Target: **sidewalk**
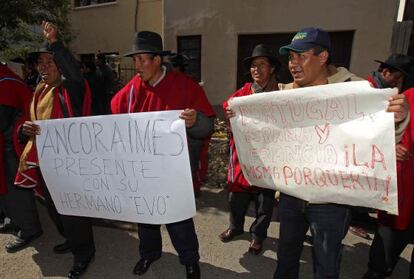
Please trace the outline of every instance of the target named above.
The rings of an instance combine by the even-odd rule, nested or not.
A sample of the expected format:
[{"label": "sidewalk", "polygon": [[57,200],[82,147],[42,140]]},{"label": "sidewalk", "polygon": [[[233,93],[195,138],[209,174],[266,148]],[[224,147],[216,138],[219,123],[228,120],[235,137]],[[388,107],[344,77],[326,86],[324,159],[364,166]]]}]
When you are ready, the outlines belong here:
[{"label": "sidewalk", "polygon": [[[214,188],[203,188],[201,198],[197,203],[197,213],[195,220],[200,246],[202,278],[244,279],[251,278],[272,278],[276,265],[276,245],[278,237],[278,223],[273,221],[269,229],[269,238],[265,241],[263,253],[257,256],[247,253],[250,237],[247,232],[232,242],[224,244],[216,237],[228,226],[228,218],[226,196],[226,190]],[[138,242],[135,224],[108,221],[96,220],[94,227],[94,231],[96,246],[96,258],[83,278],[100,279],[114,278],[119,279],[135,278],[152,279],[165,279],[185,278],[185,269],[180,263],[164,227],[162,231],[164,244],[162,258],[153,264],[145,276],[138,277],[132,274],[132,269],[138,259]],[[13,237],[9,235],[0,235],[0,278],[26,279],[43,278],[64,278],[72,265],[72,254],[59,255],[53,254],[52,247],[62,241],[43,206],[38,204],[44,232],[42,237],[33,242],[33,246],[14,254],[7,254],[4,246]],[[349,233],[345,240],[345,247],[342,259],[341,278],[348,279],[359,279],[366,270],[370,241],[355,236]],[[402,258],[398,264],[392,278],[408,278],[409,267],[412,245],[403,252]],[[312,278],[311,247],[306,244],[303,253],[301,263],[301,278]],[[247,217],[245,231],[253,221],[252,217]],[[251,211],[248,216],[253,216]]]}]

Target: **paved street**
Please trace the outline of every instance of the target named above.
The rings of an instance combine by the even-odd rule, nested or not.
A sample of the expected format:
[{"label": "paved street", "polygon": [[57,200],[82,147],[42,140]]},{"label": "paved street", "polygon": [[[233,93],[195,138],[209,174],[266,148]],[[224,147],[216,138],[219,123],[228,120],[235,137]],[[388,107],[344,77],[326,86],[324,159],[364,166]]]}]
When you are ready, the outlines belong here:
[{"label": "paved street", "polygon": [[[225,190],[204,188],[200,199],[197,203],[198,212],[195,221],[200,243],[202,278],[271,278],[276,266],[276,247],[278,236],[278,223],[273,221],[269,230],[269,237],[266,241],[264,252],[257,256],[246,253],[250,239],[247,233],[232,242],[224,244],[216,236],[228,226],[228,219],[226,195]],[[14,254],[7,254],[4,247],[7,242],[13,238],[8,235],[0,235],[0,278],[22,278],[26,279],[39,278],[64,278],[71,267],[72,259],[71,254],[61,255],[52,254],[52,246],[62,241],[43,206],[39,204],[44,233],[42,237],[36,240],[31,247]],[[134,224],[97,220],[94,229],[97,251],[95,259],[84,278],[98,278],[102,279],[111,278],[138,278],[130,272],[138,259],[138,242],[136,228]],[[345,240],[346,245],[343,255],[341,278],[355,279],[360,278],[366,268],[370,242],[361,238],[348,234]],[[180,264],[165,229],[163,229],[164,251],[162,258],[153,264],[147,274],[141,278],[145,279],[160,278],[185,278],[185,269]],[[412,246],[405,250],[392,278],[408,278],[409,262]],[[301,262],[301,278],[312,278],[312,267],[310,246],[306,245]],[[246,225],[250,225],[253,219],[248,216]]]}]

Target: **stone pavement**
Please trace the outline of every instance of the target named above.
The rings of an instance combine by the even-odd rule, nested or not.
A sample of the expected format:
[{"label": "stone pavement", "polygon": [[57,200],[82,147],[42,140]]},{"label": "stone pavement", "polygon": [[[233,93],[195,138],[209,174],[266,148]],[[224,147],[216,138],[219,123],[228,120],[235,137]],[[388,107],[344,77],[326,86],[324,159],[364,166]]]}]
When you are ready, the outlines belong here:
[{"label": "stone pavement", "polygon": [[[195,220],[200,246],[202,278],[239,278],[272,278],[276,265],[276,246],[278,238],[278,223],[273,221],[269,229],[269,238],[265,241],[263,254],[255,256],[247,253],[249,242],[249,234],[245,233],[232,242],[223,244],[217,237],[228,225],[228,216],[225,190],[209,186],[209,188],[203,188],[201,198],[197,203],[197,213]],[[15,254],[7,254],[4,246],[13,237],[9,235],[0,235],[0,278],[24,279],[45,278],[64,278],[71,267],[72,261],[71,254],[57,255],[52,252],[52,247],[62,241],[55,228],[42,205],[38,204],[44,232],[42,237],[33,242],[32,246]],[[135,224],[100,220],[95,220],[94,231],[97,251],[94,261],[83,278],[99,279],[114,278],[118,279],[139,278],[132,274],[132,269],[138,259],[138,242]],[[358,279],[366,271],[370,241],[348,234],[346,238],[341,269],[341,278],[348,279]],[[153,264],[145,276],[139,277],[144,279],[185,278],[185,269],[180,264],[176,253],[173,248],[165,228],[163,228],[163,257]],[[398,264],[392,278],[408,279],[409,263],[412,245],[403,252],[402,258]],[[312,278],[312,266],[310,245],[305,245],[301,261],[301,273],[300,278]],[[245,231],[253,221],[251,209],[246,220]]]}]

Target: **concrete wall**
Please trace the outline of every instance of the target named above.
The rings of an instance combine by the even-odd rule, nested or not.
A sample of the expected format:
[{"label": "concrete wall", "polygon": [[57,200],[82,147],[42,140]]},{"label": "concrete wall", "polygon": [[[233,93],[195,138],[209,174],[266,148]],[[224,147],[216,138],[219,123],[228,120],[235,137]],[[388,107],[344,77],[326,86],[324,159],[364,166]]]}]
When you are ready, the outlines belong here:
[{"label": "concrete wall", "polygon": [[176,37],[183,35],[202,35],[202,79],[208,96],[212,104],[217,105],[222,103],[236,88],[238,34],[258,34],[296,32],[302,27],[315,26],[321,27],[328,31],[334,31],[355,30],[350,69],[357,74],[365,76],[379,65],[373,62],[373,59],[385,59],[389,52],[393,22],[396,17],[398,6],[398,0],[315,0],[309,1],[298,0],[164,0],[164,32],[165,48],[176,50]]},{"label": "concrete wall", "polygon": [[[105,52],[116,52],[123,54],[131,50],[133,37],[135,30],[135,13],[137,2],[136,0],[119,0],[114,3],[75,8],[71,12],[71,20],[73,28],[77,36],[70,46],[71,50],[76,54],[97,53],[98,51]],[[162,34],[163,30],[163,0],[139,0],[138,15],[136,25],[138,31],[145,30],[150,30]]]}]

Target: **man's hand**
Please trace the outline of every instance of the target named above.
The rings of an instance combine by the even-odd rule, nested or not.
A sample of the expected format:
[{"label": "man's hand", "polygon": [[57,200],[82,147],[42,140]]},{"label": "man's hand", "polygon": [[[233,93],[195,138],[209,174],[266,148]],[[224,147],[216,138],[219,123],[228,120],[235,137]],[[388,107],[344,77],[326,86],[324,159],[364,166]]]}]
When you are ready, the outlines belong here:
[{"label": "man's hand", "polygon": [[398,94],[391,96],[389,99],[389,104],[387,110],[387,112],[394,112],[394,118],[396,123],[403,121],[407,116],[410,110],[409,104],[405,95],[403,94]]},{"label": "man's hand", "polygon": [[195,123],[197,118],[197,113],[195,109],[191,109],[187,108],[182,112],[181,113],[179,117],[185,121],[185,124],[187,128],[191,128]]},{"label": "man's hand", "polygon": [[46,21],[42,21],[41,26],[43,33],[44,37],[46,38],[49,44],[51,44],[57,41],[58,39],[57,35],[58,33],[58,27],[51,23]]},{"label": "man's hand", "polygon": [[226,119],[229,119],[235,116],[235,112],[230,108],[228,106],[225,110],[225,115]]},{"label": "man's hand", "polygon": [[40,126],[30,121],[25,121],[25,122],[22,127],[22,131],[23,135],[31,137],[33,136],[40,135]]},{"label": "man's hand", "polygon": [[401,144],[397,144],[396,147],[396,156],[397,160],[407,160],[411,159],[412,155],[412,153],[408,150]]}]

